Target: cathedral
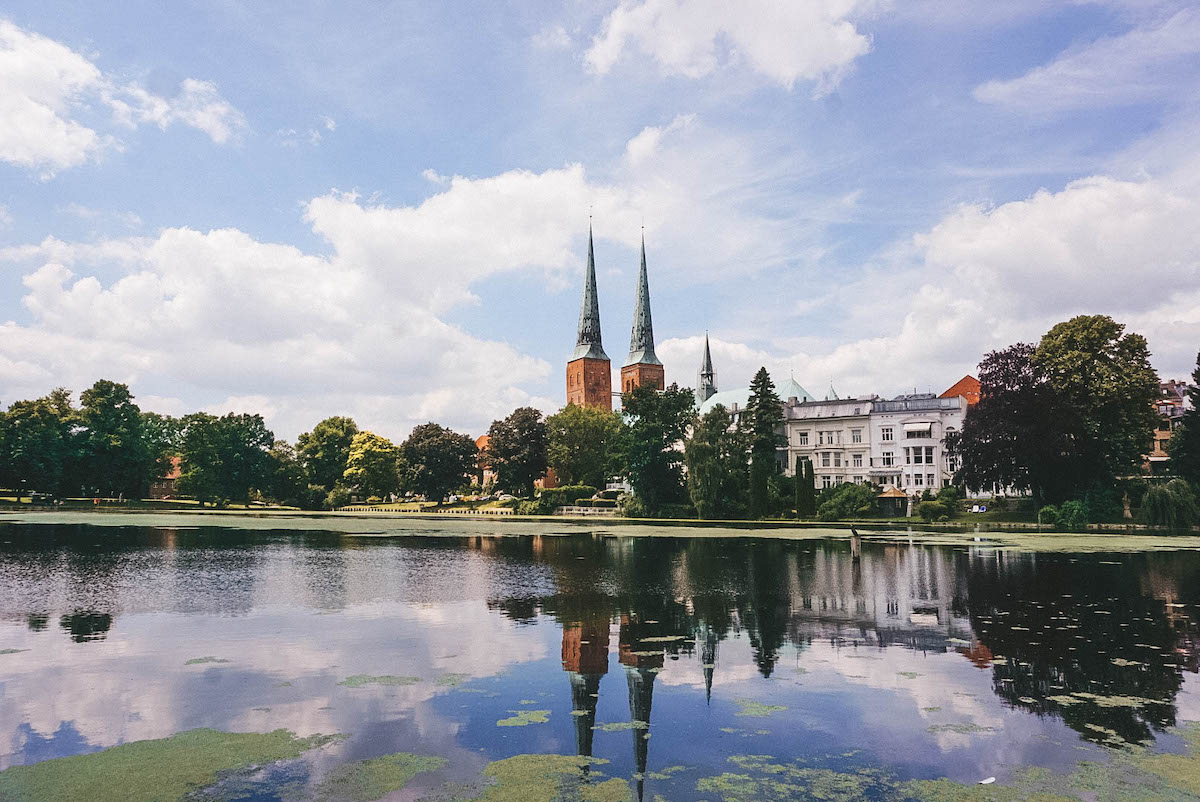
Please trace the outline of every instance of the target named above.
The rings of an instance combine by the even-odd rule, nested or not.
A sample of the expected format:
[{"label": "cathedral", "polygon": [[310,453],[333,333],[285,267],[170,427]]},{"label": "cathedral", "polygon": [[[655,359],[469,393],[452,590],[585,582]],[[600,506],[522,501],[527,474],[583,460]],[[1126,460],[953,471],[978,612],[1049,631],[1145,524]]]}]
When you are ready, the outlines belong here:
[{"label": "cathedral", "polygon": [[[602,346],[602,341],[592,233],[590,226],[586,274],[577,332],[577,343],[567,366],[566,383],[568,404],[612,410],[611,363]],[[641,248],[641,257],[629,353],[620,371],[620,387],[616,395],[647,385],[659,390],[665,389],[665,369],[655,353],[646,261],[644,233]],[[707,361],[711,372],[711,358]]]}]

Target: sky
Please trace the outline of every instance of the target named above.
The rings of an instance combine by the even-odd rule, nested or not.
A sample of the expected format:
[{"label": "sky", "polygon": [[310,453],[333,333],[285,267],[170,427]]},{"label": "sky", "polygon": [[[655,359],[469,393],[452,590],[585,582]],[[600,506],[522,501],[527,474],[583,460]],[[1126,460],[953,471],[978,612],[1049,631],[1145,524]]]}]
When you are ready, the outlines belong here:
[{"label": "sky", "polygon": [[1038,338],[1055,323],[1078,314],[1108,314],[1145,337],[1163,379],[1190,375],[1200,338],[1200,5],[1172,0],[962,2],[958,0],[602,0],[598,2],[130,2],[115,4],[13,0],[0,9],[0,403],[38,396],[59,385],[80,391],[101,377],[128,383],[144,410],[262,413],[278,436],[292,439],[327,415],[350,414],[361,426],[397,440],[430,419],[475,435],[520,405],[553,412],[565,402],[565,363],[574,345],[590,219],[594,232],[604,345],[617,371],[627,354],[643,226],[656,337],[668,381],[694,386],[707,330],[721,390],[745,386],[761,364],[780,382],[790,374],[816,396],[940,392],[974,369],[987,351]]}]

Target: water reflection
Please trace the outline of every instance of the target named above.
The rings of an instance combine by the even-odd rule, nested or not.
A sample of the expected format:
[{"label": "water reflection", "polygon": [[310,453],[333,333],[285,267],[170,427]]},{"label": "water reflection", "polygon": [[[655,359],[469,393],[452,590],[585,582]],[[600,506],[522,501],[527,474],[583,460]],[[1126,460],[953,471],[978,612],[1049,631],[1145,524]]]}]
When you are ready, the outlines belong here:
[{"label": "water reflection", "polygon": [[[1179,718],[1178,702],[1199,666],[1200,553],[1072,555],[874,542],[573,536],[365,539],[333,534],[6,525],[0,553],[0,652],[0,723],[0,736],[12,744],[0,768],[196,727],[353,733],[339,759],[361,759],[400,750],[435,751],[477,770],[481,761],[531,750],[606,756],[636,781],[639,797],[656,764],[720,764],[731,751],[757,752],[740,741],[772,730],[770,751],[809,756],[860,745],[909,776],[977,775],[997,761],[1054,763],[1074,759],[1079,742],[1100,746],[1157,741]],[[493,724],[522,700],[553,707],[562,700],[549,724],[499,730]],[[352,675],[412,675],[421,682],[350,690],[336,683]],[[780,710],[765,719],[738,716],[737,699]],[[1073,743],[1058,735],[1063,724],[1077,735]]]}]

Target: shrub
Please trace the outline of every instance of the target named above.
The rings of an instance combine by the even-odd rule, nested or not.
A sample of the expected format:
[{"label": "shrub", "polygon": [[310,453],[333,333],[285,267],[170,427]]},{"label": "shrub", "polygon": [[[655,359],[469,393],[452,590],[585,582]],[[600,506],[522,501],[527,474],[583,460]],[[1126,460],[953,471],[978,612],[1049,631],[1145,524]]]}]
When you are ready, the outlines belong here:
[{"label": "shrub", "polygon": [[1164,485],[1154,485],[1145,492],[1139,512],[1139,518],[1147,524],[1177,528],[1192,528],[1200,518],[1200,512],[1195,495],[1189,483],[1181,479],[1174,479]]},{"label": "shrub", "polygon": [[336,484],[327,494],[325,500],[325,506],[330,509],[335,509],[346,506],[351,503],[351,492],[348,488],[340,484]]},{"label": "shrub", "polygon": [[613,499],[603,498],[599,499],[592,500],[592,506],[596,508],[606,508],[611,509],[617,507],[617,501]]},{"label": "shrub", "polygon": [[540,513],[540,506],[538,502],[533,500],[522,500],[516,499],[511,503],[514,511],[517,515],[536,515]]},{"label": "shrub", "polygon": [[1089,520],[1094,521],[1112,521],[1122,519],[1123,505],[1115,487],[1101,487],[1093,486],[1087,490],[1082,500],[1086,508]]},{"label": "shrub", "polygon": [[383,500],[380,496],[372,495],[367,498],[366,501],[369,504],[378,504],[383,502]]},{"label": "shrub", "polygon": [[637,518],[642,518],[649,517],[645,506],[638,497],[632,494],[623,494],[618,500],[618,504],[622,512],[626,517]]},{"label": "shrub", "polygon": [[605,490],[601,491],[597,494],[600,499],[615,501],[620,497],[622,491],[617,489],[613,489],[611,490]]},{"label": "shrub", "polygon": [[996,511],[1006,511],[1009,506],[1009,501],[1007,497],[998,495],[998,496],[993,497],[990,508]]},{"label": "shrub", "polygon": [[538,499],[539,510],[543,514],[551,514],[557,507],[571,504],[580,498],[590,498],[596,494],[597,490],[594,486],[578,485],[569,485],[561,487],[543,490]]},{"label": "shrub", "polygon": [[947,509],[943,503],[938,501],[921,501],[917,507],[917,513],[925,522],[929,523],[940,518],[948,518]]},{"label": "shrub", "polygon": [[819,520],[828,521],[860,515],[870,514],[876,511],[877,503],[876,492],[871,485],[860,485],[844,483],[822,492],[817,514]]},{"label": "shrub", "polygon": [[1073,531],[1085,530],[1089,521],[1086,507],[1081,501],[1072,500],[1063,503],[1059,510],[1058,523],[1061,528]]},{"label": "shrub", "polygon": [[1040,510],[1038,514],[1038,519],[1041,524],[1049,527],[1053,527],[1057,525],[1059,518],[1059,509],[1053,505],[1045,505]]},{"label": "shrub", "polygon": [[590,498],[579,498],[574,501],[574,506],[583,507],[589,507],[593,506],[593,500]]},{"label": "shrub", "polygon": [[964,495],[962,489],[953,485],[948,485],[940,489],[937,495],[937,500],[946,505],[949,509],[954,510],[959,502],[963,499]]}]

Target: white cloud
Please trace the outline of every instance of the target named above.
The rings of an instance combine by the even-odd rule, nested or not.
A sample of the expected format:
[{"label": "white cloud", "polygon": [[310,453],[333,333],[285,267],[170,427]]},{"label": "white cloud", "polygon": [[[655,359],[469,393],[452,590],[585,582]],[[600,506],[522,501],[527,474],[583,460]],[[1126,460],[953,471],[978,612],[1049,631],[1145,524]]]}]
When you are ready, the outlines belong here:
[{"label": "white cloud", "polygon": [[[1055,323],[1078,314],[1108,314],[1147,338],[1154,364],[1165,377],[1183,378],[1191,371],[1200,337],[1200,236],[1193,222],[1200,217],[1200,161],[1194,160],[1163,175],[1130,180],[1100,175],[1073,181],[1057,192],[1042,190],[1025,199],[991,207],[967,204],[947,214],[939,223],[881,257],[882,263],[855,282],[830,284],[818,307],[846,310],[846,321],[821,335],[790,343],[785,331],[772,339],[713,336],[712,349],[721,389],[743,388],[758,365],[766,365],[778,381],[793,369],[797,380],[820,398],[831,377],[840,394],[942,391],[966,372],[973,372],[984,353],[1020,341],[1035,342]],[[703,339],[697,336],[665,340],[658,349],[668,367],[668,380],[693,385]]]},{"label": "white cloud", "polygon": [[58,42],[0,19],[0,118],[6,122],[0,129],[0,161],[39,171],[42,177],[98,159],[106,149],[120,146],[112,134],[98,131],[76,118],[89,116],[95,108],[108,108],[115,124],[130,127],[150,122],[164,129],[176,122],[202,130],[218,145],[231,141],[247,126],[241,113],[221,97],[214,83],[189,78],[183,81],[179,92],[173,99],[156,95],[133,83],[121,83],[102,73],[90,60]]},{"label": "white cloud", "polygon": [[551,25],[541,30],[531,38],[531,44],[537,48],[547,50],[565,50],[570,48],[573,43],[571,36],[561,25]]},{"label": "white cloud", "polygon": [[1119,36],[1106,37],[1066,51],[1048,64],[1036,68],[1017,78],[990,81],[975,88],[974,97],[982,102],[1040,112],[1120,105],[1153,98],[1194,96],[1200,67],[1200,10],[1184,9],[1165,20],[1140,25]]},{"label": "white cloud", "polygon": [[0,204],[0,229],[12,224],[13,218],[7,206],[3,204]]},{"label": "white cloud", "polygon": [[697,78],[711,73],[724,63],[744,60],[752,70],[790,90],[798,80],[816,82],[818,95],[833,88],[856,60],[871,49],[871,39],[857,29],[853,20],[878,6],[871,0],[797,0],[787,3],[763,0],[728,3],[717,0],[622,0],[607,17],[584,57],[588,67],[598,74],[608,73],[631,44],[656,61],[665,74]]}]

